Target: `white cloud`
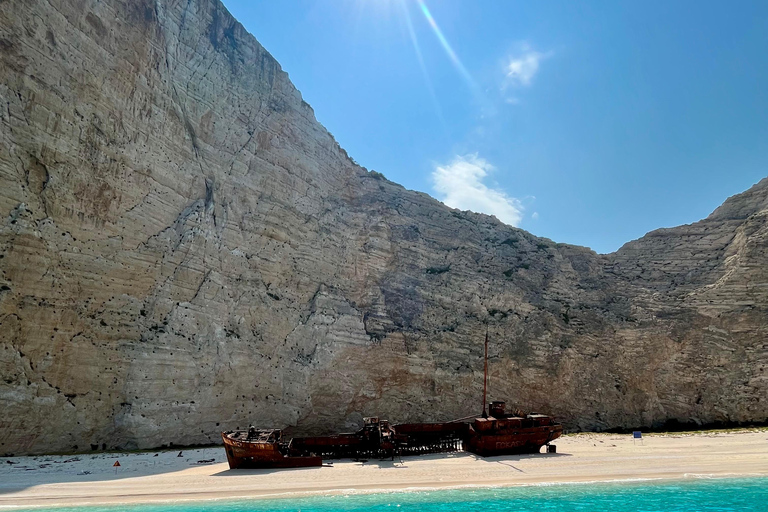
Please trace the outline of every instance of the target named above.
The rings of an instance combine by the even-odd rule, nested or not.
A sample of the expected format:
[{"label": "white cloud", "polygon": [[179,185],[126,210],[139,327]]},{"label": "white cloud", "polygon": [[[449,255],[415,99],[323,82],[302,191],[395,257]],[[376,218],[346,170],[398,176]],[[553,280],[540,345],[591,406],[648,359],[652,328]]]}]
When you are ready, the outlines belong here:
[{"label": "white cloud", "polygon": [[505,67],[506,77],[504,87],[525,87],[530,86],[534,77],[538,71],[542,60],[550,56],[550,53],[542,53],[535,51],[526,43],[522,43],[518,51],[509,56]]},{"label": "white cloud", "polygon": [[539,216],[539,213],[537,212],[533,212],[531,216],[532,219],[534,220],[538,220]]},{"label": "white cloud", "polygon": [[497,188],[489,188],[483,181],[495,168],[484,159],[480,158],[475,153],[463,156],[456,156],[449,165],[437,165],[432,173],[433,185],[434,190],[440,195],[443,203],[450,207],[493,215],[503,222],[517,227],[522,219],[523,206],[520,201]]},{"label": "white cloud", "polygon": [[531,52],[527,54],[510,60],[507,66],[507,77],[509,84],[514,85],[529,86],[539,67],[540,54],[536,52]]}]

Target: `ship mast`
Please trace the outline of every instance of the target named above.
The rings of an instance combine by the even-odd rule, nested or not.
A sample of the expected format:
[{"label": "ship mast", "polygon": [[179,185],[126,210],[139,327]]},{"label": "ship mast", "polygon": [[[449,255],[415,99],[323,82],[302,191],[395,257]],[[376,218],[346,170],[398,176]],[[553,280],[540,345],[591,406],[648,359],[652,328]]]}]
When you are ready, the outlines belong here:
[{"label": "ship mast", "polygon": [[483,401],[483,409],[482,416],[487,418],[486,409],[487,385],[487,377],[488,343],[488,328],[486,328],[485,341],[484,366],[484,378]]}]

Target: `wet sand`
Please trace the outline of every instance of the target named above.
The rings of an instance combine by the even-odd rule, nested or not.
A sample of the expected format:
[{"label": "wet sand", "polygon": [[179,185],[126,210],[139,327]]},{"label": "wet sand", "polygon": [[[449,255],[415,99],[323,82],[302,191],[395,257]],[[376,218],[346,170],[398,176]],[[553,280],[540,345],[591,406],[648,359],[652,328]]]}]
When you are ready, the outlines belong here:
[{"label": "wet sand", "polygon": [[[646,435],[642,441],[633,441],[631,435],[601,434],[581,434],[566,436],[556,441],[558,453],[484,458],[465,453],[439,454],[383,461],[373,460],[363,463],[348,460],[334,461],[331,467],[272,470],[228,470],[223,448],[211,448],[178,451],[62,456],[17,457],[0,459],[0,508],[44,506],[163,502],[168,501],[277,497],[320,494],[445,488],[471,486],[498,486],[640,479],[671,479],[707,477],[768,476],[768,429],[745,431]],[[122,466],[112,467],[117,459]]]}]

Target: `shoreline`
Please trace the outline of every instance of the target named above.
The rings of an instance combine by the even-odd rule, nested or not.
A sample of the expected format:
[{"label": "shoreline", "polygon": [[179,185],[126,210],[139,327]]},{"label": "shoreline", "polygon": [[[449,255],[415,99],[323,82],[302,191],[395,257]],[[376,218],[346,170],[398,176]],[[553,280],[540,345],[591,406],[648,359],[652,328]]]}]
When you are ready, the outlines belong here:
[{"label": "shoreline", "polygon": [[[577,480],[550,482],[512,483],[491,485],[481,484],[465,484],[424,487],[345,488],[309,491],[293,491],[271,494],[249,494],[238,496],[223,496],[201,497],[188,493],[176,497],[156,498],[152,495],[131,495],[131,499],[123,500],[118,496],[109,497],[107,501],[92,502],[88,496],[81,497],[83,503],[72,503],[56,502],[44,503],[35,497],[34,503],[0,504],[0,510],[55,509],[61,507],[81,507],[85,510],[96,507],[113,507],[141,505],[169,505],[191,503],[258,501],[264,501],[314,498],[338,496],[342,495],[347,496],[381,494],[392,494],[430,492],[456,490],[483,490],[537,487],[560,487],[609,484],[638,484],[676,482],[690,482],[700,480],[715,480],[768,478],[768,474],[687,474],[682,476],[633,478],[598,480]],[[209,495],[204,490],[200,495]]]},{"label": "shoreline", "polygon": [[[110,507],[142,505],[167,505],[193,503],[264,501],[314,498],[338,496],[414,493],[459,490],[483,490],[537,487],[561,487],[587,485],[616,484],[639,484],[673,482],[688,482],[700,480],[716,480],[768,478],[768,474],[724,474],[720,475],[704,474],[693,474],[671,477],[656,477],[603,480],[579,480],[551,482],[514,483],[493,485],[479,484],[466,484],[424,487],[345,488],[310,491],[294,491],[272,494],[255,494],[257,495],[199,497],[190,493],[181,497],[161,498],[154,495],[131,495],[131,499],[121,501],[119,496],[110,497],[108,501],[91,502],[88,496],[82,497],[83,503],[62,503],[58,502],[44,503],[35,498],[34,503],[0,504],[0,510],[54,509],[61,507],[82,507],[86,510],[95,507]],[[209,492],[201,492],[203,496]]]},{"label": "shoreline", "polygon": [[[372,460],[365,463],[343,460],[318,468],[259,470],[229,470],[222,447],[190,450],[156,452],[83,454],[72,456],[32,456],[0,459],[0,509],[43,508],[62,506],[118,505],[135,504],[288,499],[333,495],[433,491],[444,489],[477,489],[528,486],[575,485],[725,478],[768,478],[768,428],[741,431],[653,434],[634,442],[631,435],[586,433],[567,435],[557,440],[558,453],[483,458],[464,452],[405,457],[391,461]],[[121,460],[119,469],[112,466],[115,460]]]}]

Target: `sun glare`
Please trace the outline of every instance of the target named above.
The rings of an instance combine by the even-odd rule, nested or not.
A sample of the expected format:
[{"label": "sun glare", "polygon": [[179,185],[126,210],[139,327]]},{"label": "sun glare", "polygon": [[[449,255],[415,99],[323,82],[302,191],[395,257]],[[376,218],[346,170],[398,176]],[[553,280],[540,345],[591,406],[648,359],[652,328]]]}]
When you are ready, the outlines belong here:
[{"label": "sun glare", "polygon": [[474,88],[475,84],[473,79],[453,49],[432,15],[426,4],[423,0],[417,0],[421,11],[434,32],[440,43],[456,68],[471,87]]}]

